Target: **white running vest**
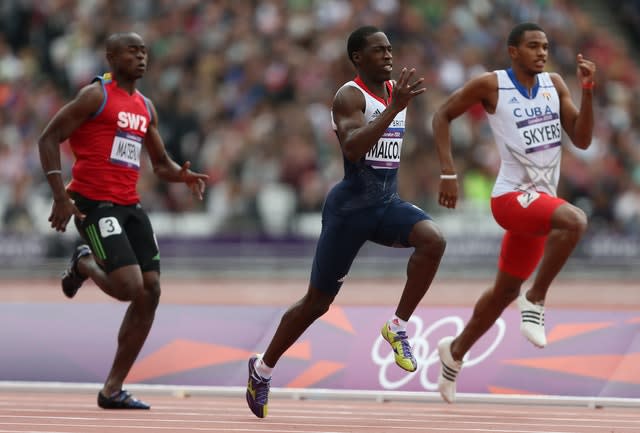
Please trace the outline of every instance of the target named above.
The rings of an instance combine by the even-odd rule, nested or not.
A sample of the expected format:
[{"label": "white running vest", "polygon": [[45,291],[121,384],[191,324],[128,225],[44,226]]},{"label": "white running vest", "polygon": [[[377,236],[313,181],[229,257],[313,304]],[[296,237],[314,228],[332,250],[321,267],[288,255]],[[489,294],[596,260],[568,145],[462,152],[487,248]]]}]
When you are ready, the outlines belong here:
[{"label": "white running vest", "polygon": [[[365,163],[375,169],[395,169],[399,168],[400,162],[401,151],[405,129],[406,108],[399,112],[378,141],[365,156]],[[371,122],[376,118],[387,108],[385,104],[380,101],[352,80],[344,84],[338,91],[346,86],[354,87],[361,91],[365,99],[365,107],[364,116],[367,123]],[[333,130],[338,130],[333,118],[333,111],[331,111],[331,119]]]},{"label": "white running vest", "polygon": [[494,71],[498,79],[498,99],[495,113],[487,115],[501,158],[501,166],[492,193],[493,197],[515,191],[533,191],[544,192],[552,196],[556,196],[561,157],[562,129],[560,119],[560,106],[558,94],[548,73],[544,72],[537,75],[539,87],[534,97],[529,97],[519,91],[516,85],[505,70]]}]

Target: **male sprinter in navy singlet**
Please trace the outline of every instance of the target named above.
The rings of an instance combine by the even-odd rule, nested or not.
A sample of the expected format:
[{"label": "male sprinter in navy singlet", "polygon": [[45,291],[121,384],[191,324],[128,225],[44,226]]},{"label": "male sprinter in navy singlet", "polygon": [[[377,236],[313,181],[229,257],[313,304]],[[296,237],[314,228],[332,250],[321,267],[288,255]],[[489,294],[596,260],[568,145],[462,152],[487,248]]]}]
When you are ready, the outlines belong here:
[{"label": "male sprinter in navy singlet", "polygon": [[[160,255],[149,218],[140,204],[136,188],[141,162],[142,147],[146,149],[156,175],[166,181],[186,183],[200,200],[208,176],[192,172],[189,161],[180,166],[168,156],[158,130],[157,113],[152,103],[136,89],[136,82],[146,71],[147,52],[143,39],[135,33],[118,33],[107,38],[106,55],[111,71],[80,90],[77,96],[58,111],[42,133],[39,142],[41,164],[51,187],[54,201],[49,221],[55,230],[64,232],[72,216],[83,239],[87,242],[76,249],[62,279],[62,288],[65,295],[72,299],[87,278],[91,278],[107,295],[130,304],[121,325],[118,337],[118,345],[111,369],[97,399],[98,406],[107,409],[149,409],[149,405],[135,398],[121,387],[151,329],[160,295]],[[75,157],[70,184],[65,188],[61,174],[60,143],[68,139]]]},{"label": "male sprinter in navy singlet", "polygon": [[246,397],[249,407],[257,417],[266,417],[271,372],[282,355],[312,323],[326,312],[340,289],[360,248],[367,240],[390,247],[413,247],[414,251],[409,260],[406,283],[395,313],[382,327],[381,334],[391,345],[397,365],[410,372],[418,369],[406,333],[407,323],[432,282],[445,249],[445,241],[439,229],[421,209],[400,199],[397,192],[397,175],[404,132],[406,107],[412,98],[424,92],[426,88],[421,88],[422,78],[412,81],[415,70],[403,69],[397,81],[391,81],[392,65],[392,48],[386,35],[375,27],[367,26],[355,30],[350,36],[347,45],[348,56],[357,70],[357,77],[340,88],[335,95],[332,110],[332,120],[343,154],[345,176],[329,193],[323,208],[321,235],[318,242],[307,293],[284,314],[273,338],[262,356],[253,356],[249,361],[249,376]]},{"label": "male sprinter in navy singlet", "polygon": [[[472,79],[448,98],[433,118],[433,128],[442,171],[453,178],[441,180],[439,204],[451,208],[455,207],[458,193],[450,142],[450,123],[474,105],[483,104],[501,157],[501,167],[492,192],[491,209],[496,222],[505,229],[494,286],[485,291],[476,304],[472,317],[459,336],[443,338],[438,345],[441,367],[438,386],[444,400],[451,403],[455,400],[455,381],[465,355],[472,346],[494,323],[508,305],[516,299],[521,315],[520,331],[534,346],[543,347],[547,344],[544,328],[544,300],[550,286],[587,228],[587,217],[581,209],[555,196],[560,169],[562,128],[577,148],[584,149],[590,147],[593,125],[592,90],[594,86],[595,64],[577,54],[577,80],[583,89],[580,110],[574,104],[567,86],[559,74],[544,72],[549,45],[545,32],[535,23],[522,23],[512,29],[507,42],[512,68],[486,73]],[[520,294],[521,286],[541,263],[530,290]]]}]

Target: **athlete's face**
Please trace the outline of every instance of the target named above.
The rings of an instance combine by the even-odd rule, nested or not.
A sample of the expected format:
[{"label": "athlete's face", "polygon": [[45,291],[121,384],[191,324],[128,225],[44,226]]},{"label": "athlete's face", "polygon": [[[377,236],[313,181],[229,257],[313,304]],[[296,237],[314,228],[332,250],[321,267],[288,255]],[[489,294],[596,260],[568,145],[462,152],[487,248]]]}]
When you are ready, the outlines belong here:
[{"label": "athlete's face", "polygon": [[141,78],[145,74],[147,63],[147,52],[145,44],[141,37],[136,34],[132,34],[122,38],[113,57],[113,67],[121,74],[126,77],[133,79]]},{"label": "athlete's face", "polygon": [[509,51],[513,62],[518,64],[522,70],[535,74],[543,72],[548,56],[548,41],[544,32],[536,30],[524,32],[520,44],[516,47],[509,47]]},{"label": "athlete's face", "polygon": [[365,75],[373,81],[385,81],[391,79],[392,67],[392,47],[386,35],[382,32],[378,32],[371,35],[367,38],[367,44],[364,48],[353,55],[360,74]]}]

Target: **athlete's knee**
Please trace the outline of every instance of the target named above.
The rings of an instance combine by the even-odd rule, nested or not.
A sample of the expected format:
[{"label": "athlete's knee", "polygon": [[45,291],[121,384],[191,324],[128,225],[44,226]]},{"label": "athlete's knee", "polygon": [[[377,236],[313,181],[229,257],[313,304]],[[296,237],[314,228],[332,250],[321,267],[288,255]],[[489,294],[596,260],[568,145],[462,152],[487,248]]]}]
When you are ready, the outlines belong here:
[{"label": "athlete's knee", "polygon": [[494,302],[503,302],[505,306],[512,302],[519,296],[524,279],[503,271],[498,271],[497,277],[491,292]]},{"label": "athlete's knee", "polygon": [[157,308],[161,294],[159,273],[154,271],[149,271],[142,274],[143,285],[142,290],[139,294],[140,302],[144,304],[144,308],[153,311]]},{"label": "athlete's knee", "polygon": [[329,309],[336,295],[332,295],[320,291],[316,289],[310,288],[309,292],[304,296],[302,303],[304,314],[307,315],[315,320],[325,314]]},{"label": "athlete's knee", "polygon": [[587,230],[588,224],[588,219],[584,211],[578,207],[574,207],[574,211],[575,215],[572,225],[573,231],[577,232],[581,236]]},{"label": "athlete's knee", "polygon": [[419,226],[416,226],[416,230],[412,233],[412,242],[418,252],[427,255],[441,257],[444,253],[446,246],[446,240],[443,234],[435,224],[427,222],[425,222]]},{"label": "athlete's knee", "polygon": [[493,287],[493,294],[497,301],[498,300],[503,301],[505,305],[509,304],[515,300],[519,296],[521,288],[519,285],[515,285],[499,286],[497,285]]},{"label": "athlete's knee", "polygon": [[133,279],[132,280],[126,281],[121,282],[118,289],[115,293],[116,298],[121,301],[130,301],[134,300],[140,296],[144,291],[144,286],[141,280]]},{"label": "athlete's knee", "polygon": [[137,266],[130,265],[128,266],[121,267],[108,274],[108,290],[105,290],[109,295],[120,301],[131,301],[137,298],[144,290],[144,283],[142,274]]},{"label": "athlete's knee", "polygon": [[558,222],[557,224],[558,228],[574,235],[574,236],[581,237],[588,227],[588,220],[585,212],[581,209],[575,206],[567,204],[559,208]]},{"label": "athlete's knee", "polygon": [[161,295],[161,289],[159,280],[155,280],[151,282],[145,282],[144,289],[144,293],[145,301],[148,306],[154,310],[157,308]]}]

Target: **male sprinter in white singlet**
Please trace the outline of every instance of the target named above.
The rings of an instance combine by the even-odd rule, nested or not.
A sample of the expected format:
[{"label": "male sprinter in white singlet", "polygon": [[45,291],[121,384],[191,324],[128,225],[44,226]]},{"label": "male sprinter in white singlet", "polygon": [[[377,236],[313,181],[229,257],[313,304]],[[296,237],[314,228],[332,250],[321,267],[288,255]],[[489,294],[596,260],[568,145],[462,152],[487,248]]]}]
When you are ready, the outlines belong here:
[{"label": "male sprinter in white singlet", "polygon": [[[354,31],[347,41],[347,54],[357,70],[357,77],[337,90],[332,107],[332,120],[343,154],[345,176],[330,192],[323,207],[322,228],[315,255],[307,293],[284,314],[274,336],[262,356],[253,356],[249,361],[249,376],[246,395],[247,403],[254,414],[261,418],[266,417],[271,372],[282,355],[314,321],[326,312],[340,289],[359,250],[367,240],[387,246],[415,248],[407,268],[407,279],[395,313],[382,327],[381,333],[391,346],[397,365],[408,372],[418,369],[407,336],[406,325],[433,280],[445,248],[445,241],[439,229],[427,214],[417,207],[400,199],[397,190],[397,178],[404,127],[406,108],[411,99],[426,90],[420,87],[423,78],[410,82],[415,70],[402,70],[397,82],[391,81],[392,63],[392,50],[387,36],[375,27],[365,26]],[[339,341],[334,341],[336,350],[342,350]]]},{"label": "male sprinter in white singlet", "polygon": [[[581,107],[576,109],[566,84],[559,74],[543,72],[548,54],[548,40],[543,30],[534,23],[523,23],[514,27],[509,36],[508,49],[512,68],[487,73],[472,79],[448,98],[433,118],[433,129],[443,173],[455,173],[450,144],[450,123],[476,103],[482,104],[487,114],[501,158],[501,166],[492,194],[491,207],[494,218],[505,230],[494,285],[483,294],[476,304],[472,317],[459,336],[442,338],[438,346],[441,363],[441,371],[438,384],[441,395],[448,402],[455,401],[455,381],[465,355],[472,346],[494,323],[508,305],[515,300],[521,313],[521,333],[538,348],[546,345],[544,326],[544,302],[549,286],[564,265],[587,227],[587,219],[583,211],[556,196],[561,157],[562,129],[566,132],[574,145],[582,149],[590,147],[593,125],[592,92],[594,85],[595,65],[577,54],[577,77],[582,87]],[[450,208],[455,207],[458,195],[458,186],[453,174],[451,179],[442,179],[440,187],[439,204]],[[520,294],[522,283],[530,277],[540,262],[539,268],[530,290]]]}]

